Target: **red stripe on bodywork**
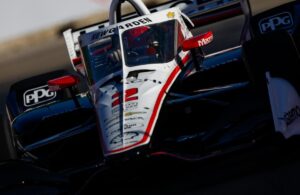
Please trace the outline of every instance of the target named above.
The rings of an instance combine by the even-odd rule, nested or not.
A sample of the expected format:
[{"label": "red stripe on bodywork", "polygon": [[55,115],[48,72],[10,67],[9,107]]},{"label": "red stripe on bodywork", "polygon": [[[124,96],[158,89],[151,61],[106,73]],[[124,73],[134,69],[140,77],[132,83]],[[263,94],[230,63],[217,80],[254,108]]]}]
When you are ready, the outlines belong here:
[{"label": "red stripe on bodywork", "polygon": [[125,99],[125,102],[134,101],[134,100],[138,100],[138,97],[136,96],[134,97],[130,97]]},{"label": "red stripe on bodywork", "polygon": [[136,96],[132,97],[132,96],[137,94],[138,92],[138,88],[134,88],[126,90],[125,95],[125,102],[130,101],[138,100],[138,96]]},{"label": "red stripe on bodywork", "polygon": [[126,90],[125,94],[127,95],[125,95],[126,97],[126,98],[130,96],[134,95],[138,93],[138,89],[137,88],[134,88]]},{"label": "red stripe on bodywork", "polygon": [[112,99],[114,99],[120,96],[120,93],[118,92],[116,93],[113,95],[112,94]]},{"label": "red stripe on bodywork", "polygon": [[[116,153],[124,151],[130,149],[143,143],[146,142],[149,136],[151,131],[157,115],[159,111],[159,108],[162,102],[162,101],[166,94],[165,93],[166,91],[174,80],[174,79],[179,72],[180,71],[180,67],[177,65],[172,72],[169,77],[165,84],[161,90],[155,103],[153,111],[148,124],[144,137],[138,142],[132,145],[128,146],[118,149],[107,152],[111,154],[114,153]],[[190,55],[188,54],[182,59],[182,63],[184,64],[190,59]]]},{"label": "red stripe on bodywork", "polygon": [[120,98],[120,94],[121,93],[117,92],[116,93],[112,95],[112,100],[114,100],[112,103],[112,107],[114,107],[120,104],[121,103]]},{"label": "red stripe on bodywork", "polygon": [[120,104],[120,99],[116,99],[116,100],[112,102],[112,107],[114,107]]}]

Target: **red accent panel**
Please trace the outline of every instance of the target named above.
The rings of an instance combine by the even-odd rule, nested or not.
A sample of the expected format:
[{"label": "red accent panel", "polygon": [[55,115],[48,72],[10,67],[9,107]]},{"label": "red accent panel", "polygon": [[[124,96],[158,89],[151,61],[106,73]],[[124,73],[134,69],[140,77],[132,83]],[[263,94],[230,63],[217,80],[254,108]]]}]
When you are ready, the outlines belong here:
[{"label": "red accent panel", "polygon": [[119,98],[117,99],[116,100],[112,102],[112,107],[114,107],[120,104],[120,99]]},{"label": "red accent panel", "polygon": [[134,97],[130,97],[125,99],[125,102],[134,101],[134,100],[138,100],[138,97],[136,96]]},{"label": "red accent panel", "polygon": [[126,93],[125,97],[127,98],[138,93],[138,89],[137,88],[134,88],[126,90],[125,95]]},{"label": "red accent panel", "polygon": [[118,92],[116,93],[113,95],[112,94],[112,99],[114,99],[120,96],[120,93]]},{"label": "red accent panel", "polygon": [[79,78],[75,77],[77,76],[72,75],[69,75],[61,77],[51,80],[50,80],[47,82],[50,89],[54,90],[58,90],[73,86],[79,83]]},{"label": "red accent panel", "polygon": [[81,57],[79,57],[72,59],[72,61],[73,65],[77,65],[82,63],[82,61]]},{"label": "red accent panel", "polygon": [[201,47],[207,45],[212,42],[213,38],[213,33],[210,31],[206,33],[201,35],[196,36],[192,38],[188,39],[183,42],[182,49],[185,51],[192,50],[190,49]]},{"label": "red accent panel", "polygon": [[137,96],[131,97],[134,95],[138,93],[138,89],[137,88],[134,88],[126,90],[125,95],[125,102],[129,101],[138,100],[138,97]]}]

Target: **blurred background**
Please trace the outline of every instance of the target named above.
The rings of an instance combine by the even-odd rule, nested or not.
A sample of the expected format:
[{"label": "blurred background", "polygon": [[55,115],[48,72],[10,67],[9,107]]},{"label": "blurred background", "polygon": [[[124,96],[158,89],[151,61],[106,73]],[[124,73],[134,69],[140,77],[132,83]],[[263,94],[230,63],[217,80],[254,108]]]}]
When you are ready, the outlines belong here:
[{"label": "blurred background", "polygon": [[[108,8],[110,2],[106,0],[78,0],[74,1],[70,0],[50,1],[28,0],[23,1],[13,0],[4,0],[1,2],[0,15],[0,22],[2,27],[0,34],[0,42],[4,41],[8,39],[12,39],[22,35],[37,31],[37,30],[47,28],[54,25],[82,18],[83,17],[88,16],[92,13],[100,12]],[[62,5],[64,6],[58,6],[58,4]]]}]

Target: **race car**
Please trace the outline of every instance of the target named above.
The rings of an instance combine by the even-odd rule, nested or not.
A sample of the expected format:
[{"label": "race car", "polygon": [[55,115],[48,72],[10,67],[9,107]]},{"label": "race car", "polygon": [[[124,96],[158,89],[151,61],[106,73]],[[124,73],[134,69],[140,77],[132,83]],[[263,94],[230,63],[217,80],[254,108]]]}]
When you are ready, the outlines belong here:
[{"label": "race car", "polygon": [[[77,40],[71,39],[78,33],[69,31],[65,33],[71,59],[76,69],[83,74],[89,86],[91,99],[96,111],[99,124],[102,149],[105,158],[116,158],[120,155],[128,156],[137,154],[146,153],[150,146],[151,150],[163,147],[165,139],[177,141],[175,136],[181,136],[194,137],[188,134],[205,132],[208,124],[195,124],[199,122],[191,116],[201,116],[199,112],[203,103],[201,101],[192,106],[189,97],[177,98],[176,96],[191,96],[203,95],[207,92],[211,93],[212,87],[214,92],[241,88],[247,85],[242,82],[233,84],[229,80],[221,86],[210,83],[211,86],[205,86],[206,82],[188,82],[200,68],[199,64],[203,61],[203,54],[199,48],[208,44],[213,40],[213,32],[193,37],[187,26],[194,25],[190,21],[180,10],[173,8],[150,14],[149,10],[139,1],[130,2],[136,7],[140,7],[137,11],[143,15],[123,22],[118,22],[117,13],[117,8],[120,2],[114,1],[111,6],[109,26],[95,31],[93,26],[83,30]],[[162,112],[168,112],[176,106],[181,107],[175,115],[187,115],[184,110],[191,106],[197,112],[191,114],[188,121],[191,128],[179,123],[169,124],[169,119],[178,117],[168,114],[170,118],[164,119]],[[218,117],[220,106],[222,99],[211,105],[211,116]],[[60,85],[66,78],[49,81],[50,87],[61,89]],[[169,95],[169,100],[164,101],[171,87],[175,95]],[[161,126],[160,130],[154,131],[155,126]],[[158,117],[162,122],[158,123]],[[164,102],[169,105],[163,106]],[[229,92],[229,96],[234,95]]]},{"label": "race car", "polygon": [[189,17],[176,7],[151,13],[141,0],[128,0],[139,14],[122,17],[120,8],[123,1],[113,0],[110,8],[109,21],[77,30],[67,30],[64,34],[71,61],[75,72],[59,71],[42,75],[19,82],[11,87],[6,106],[6,137],[8,152],[11,158],[25,160],[72,178],[91,174],[91,170],[138,159],[147,159],[161,156],[188,161],[198,161],[251,147],[259,143],[265,143],[278,137],[282,140],[299,135],[299,103],[297,77],[299,61],[299,2],[285,4],[255,16],[251,16],[251,10],[247,1],[242,1],[240,8],[245,14],[245,24],[242,31],[240,45],[207,55],[204,51],[206,46],[214,44],[214,31],[202,32],[196,35],[192,35],[193,21],[198,23],[213,22],[214,18],[225,17],[239,13],[232,1],[229,7],[232,12],[223,9],[212,17],[208,15],[197,18]]},{"label": "race car", "polygon": [[[237,76],[231,75],[220,82],[216,79],[210,79],[206,77],[214,77],[208,73],[220,68],[204,67],[203,61],[205,57],[201,48],[213,41],[213,32],[208,32],[194,37],[187,26],[194,26],[189,18],[178,9],[174,8],[150,14],[146,6],[140,1],[129,1],[141,16],[122,21],[120,17],[119,1],[112,1],[109,19],[109,26],[98,29],[93,26],[79,32],[65,31],[65,36],[71,60],[75,68],[83,74],[89,86],[89,93],[96,112],[100,134],[103,154],[106,159],[125,155],[147,153],[163,148],[165,143],[174,141],[173,145],[178,146],[180,141],[203,145],[201,152],[207,153],[228,148],[234,143],[244,139],[243,144],[248,144],[268,133],[271,128],[263,127],[270,124],[271,119],[266,102],[257,102],[258,94],[251,92],[252,88],[247,81],[247,73],[241,69],[235,69]],[[265,34],[276,27],[277,17],[271,20],[272,24],[264,24],[259,20],[261,33]],[[48,82],[49,85],[59,89],[64,78]],[[286,138],[299,133],[297,129],[285,133],[287,127],[281,131]],[[270,96],[273,113],[279,114],[274,110],[275,105],[273,96]],[[234,113],[231,120],[222,121],[229,113]],[[245,58],[253,51],[247,51],[249,46],[245,43]],[[275,129],[283,129],[277,125]],[[255,37],[250,43],[256,42]],[[252,126],[248,125],[249,119]],[[233,146],[240,147],[237,143]],[[283,28],[293,27],[290,25]],[[271,37],[277,35],[267,35]],[[246,37],[243,41],[247,41]]]}]

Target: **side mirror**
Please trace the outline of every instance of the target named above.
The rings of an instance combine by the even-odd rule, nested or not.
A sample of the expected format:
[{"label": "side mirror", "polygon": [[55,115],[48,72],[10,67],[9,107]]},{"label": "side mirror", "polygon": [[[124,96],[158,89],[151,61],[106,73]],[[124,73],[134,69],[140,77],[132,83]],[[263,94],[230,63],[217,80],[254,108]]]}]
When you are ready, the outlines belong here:
[{"label": "side mirror", "polygon": [[50,91],[57,91],[65,89],[69,90],[70,93],[74,102],[74,103],[77,108],[81,108],[80,103],[76,96],[75,92],[73,91],[71,87],[77,85],[79,82],[80,81],[78,77],[73,75],[69,75],[61,77],[51,80],[48,81],[48,86]]},{"label": "side mirror", "polygon": [[210,31],[204,34],[193,37],[184,41],[182,47],[183,51],[188,51],[192,49],[193,49],[207,45],[213,41],[213,33]]},{"label": "side mirror", "polygon": [[67,88],[69,88],[78,84],[79,82],[79,78],[73,75],[69,75],[61,77],[51,80],[48,81],[48,86],[50,91],[58,91]]}]

